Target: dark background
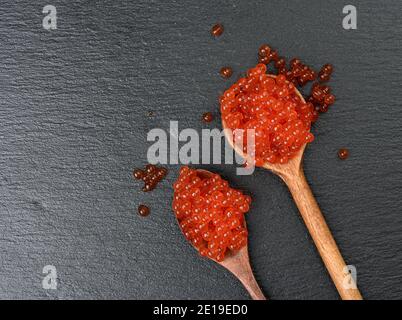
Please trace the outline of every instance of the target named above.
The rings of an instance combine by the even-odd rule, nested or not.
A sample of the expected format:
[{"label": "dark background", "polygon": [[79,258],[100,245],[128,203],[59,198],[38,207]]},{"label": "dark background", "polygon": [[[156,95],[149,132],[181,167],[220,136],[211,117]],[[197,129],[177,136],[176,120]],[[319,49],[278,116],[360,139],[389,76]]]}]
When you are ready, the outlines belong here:
[{"label": "dark background", "polygon": [[[307,148],[305,156],[306,174],[347,263],[357,267],[359,288],[366,299],[397,299],[402,297],[402,213],[401,84],[402,30],[400,1],[229,1],[0,1],[0,298],[122,299],[248,299],[248,294],[233,276],[212,262],[202,259],[181,235],[171,210],[172,184],[180,167],[172,164],[168,177],[153,193],[140,193],[140,185],[130,177],[132,169],[146,164],[147,132],[154,127],[168,128],[170,120],[179,120],[179,128],[221,127],[218,120],[206,125],[199,120],[203,112],[212,111],[219,118],[217,98],[245,69],[255,64],[258,47],[266,41],[288,59],[296,56],[316,68],[327,62],[334,63],[335,69],[331,84],[338,101],[314,126],[316,141]],[[255,198],[248,219],[251,259],[256,277],[265,293],[273,299],[339,299],[337,294],[284,184],[269,172],[259,169],[252,176],[236,177],[234,165],[206,166],[224,175],[233,185],[249,192]],[[49,264],[57,267],[59,281],[58,290],[43,290],[42,285],[42,267]],[[42,28],[42,9],[47,3],[57,7],[58,30],[48,31]],[[344,30],[342,7],[347,4],[356,5],[358,12],[358,30]],[[224,24],[225,32],[218,40],[210,36],[210,28],[216,21]],[[149,204],[153,213],[147,218],[140,218],[136,212],[139,203]],[[217,72],[225,64],[234,68],[233,79],[223,80]],[[350,159],[340,161],[336,153],[340,147],[350,148]]]}]

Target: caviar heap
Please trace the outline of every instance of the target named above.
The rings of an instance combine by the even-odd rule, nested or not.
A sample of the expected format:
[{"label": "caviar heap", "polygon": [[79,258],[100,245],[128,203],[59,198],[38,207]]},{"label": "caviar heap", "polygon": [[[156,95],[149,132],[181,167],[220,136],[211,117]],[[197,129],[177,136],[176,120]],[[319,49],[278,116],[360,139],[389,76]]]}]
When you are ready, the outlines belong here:
[{"label": "caviar heap", "polygon": [[180,173],[178,179],[173,186],[174,190],[173,211],[175,212],[181,228],[185,236],[197,249],[202,256],[206,256],[217,261],[222,261],[229,250],[234,251],[238,250],[246,245],[248,233],[244,223],[244,214],[248,212],[251,201],[251,197],[243,194],[242,192],[229,187],[228,182],[216,174],[207,175],[201,174],[196,170],[185,166],[180,169]]},{"label": "caviar heap", "polygon": [[306,100],[313,104],[318,117],[318,113],[324,113],[328,111],[330,106],[335,102],[335,96],[330,93],[330,88],[328,85],[324,85],[321,83],[329,81],[334,69],[333,65],[328,63],[322,66],[318,73],[311,67],[302,62],[299,58],[294,58],[289,61],[289,64],[287,68],[285,57],[280,57],[277,51],[272,49],[269,45],[263,44],[258,51],[259,62],[268,66],[272,61],[277,71],[277,74],[281,74],[285,75],[288,81],[293,83],[297,87],[304,87],[308,82],[317,80],[319,81],[313,84],[311,88],[311,94]]},{"label": "caviar heap", "polygon": [[[287,81],[286,76],[282,74],[275,76],[266,74],[266,64],[260,63],[255,67],[248,70],[246,77],[241,78],[224,93],[220,100],[222,118],[229,129],[255,129],[255,165],[260,166],[266,162],[283,164],[288,162],[301,148],[305,144],[313,141],[314,137],[310,131],[311,123],[317,119],[317,112],[311,102],[307,103],[299,96],[293,83]],[[245,138],[243,150],[247,154],[247,142]]]}]

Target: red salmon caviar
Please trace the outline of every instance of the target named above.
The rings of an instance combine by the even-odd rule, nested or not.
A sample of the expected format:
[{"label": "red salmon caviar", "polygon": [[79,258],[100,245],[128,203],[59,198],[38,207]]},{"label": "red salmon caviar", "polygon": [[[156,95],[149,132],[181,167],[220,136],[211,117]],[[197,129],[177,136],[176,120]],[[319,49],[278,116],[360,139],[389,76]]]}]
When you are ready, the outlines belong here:
[{"label": "red salmon caviar", "polygon": [[205,113],[204,113],[202,117],[203,121],[208,123],[209,122],[213,121],[213,116],[211,112],[207,112]]},{"label": "red salmon caviar", "polygon": [[248,71],[246,77],[241,78],[226,91],[220,99],[222,118],[230,129],[255,129],[255,164],[260,167],[264,162],[275,163],[286,163],[298,152],[303,145],[313,141],[314,137],[310,131],[311,123],[317,119],[317,113],[312,103],[306,103],[296,92],[294,84],[287,81],[286,76],[281,74],[274,78],[266,73],[266,65],[261,63]]},{"label": "red salmon caviar", "polygon": [[228,182],[220,177],[217,173],[208,177],[191,168],[185,166],[180,169],[180,173],[178,179],[173,185],[174,191],[174,197],[172,206],[182,230],[187,239],[193,244],[202,256],[206,256],[217,261],[222,261],[228,252],[238,250],[247,244],[247,240],[248,232],[244,222],[244,214],[249,211],[249,207],[251,203],[251,197],[243,194],[241,191],[229,187]]},{"label": "red salmon caviar", "polygon": [[139,215],[144,217],[149,215],[150,211],[149,207],[146,206],[142,204],[140,206],[139,204],[138,211]]},{"label": "red salmon caviar", "polygon": [[219,23],[218,23],[214,25],[211,30],[211,34],[216,37],[217,37],[221,36],[224,30],[223,25]]},{"label": "red salmon caviar", "polygon": [[156,188],[157,184],[164,179],[164,178],[167,174],[167,169],[162,167],[158,167],[155,165],[150,164],[146,165],[144,169],[135,169],[133,172],[133,176],[135,179],[144,181],[144,187],[141,189],[145,192],[147,192],[151,191]]},{"label": "red salmon caviar", "polygon": [[232,68],[228,67],[222,67],[220,70],[220,75],[224,78],[230,78],[232,76],[233,72]]},{"label": "red salmon caviar", "polygon": [[340,148],[342,149],[339,149],[338,153],[338,157],[342,160],[344,160],[348,158],[349,154],[349,153],[348,149],[344,148]]}]

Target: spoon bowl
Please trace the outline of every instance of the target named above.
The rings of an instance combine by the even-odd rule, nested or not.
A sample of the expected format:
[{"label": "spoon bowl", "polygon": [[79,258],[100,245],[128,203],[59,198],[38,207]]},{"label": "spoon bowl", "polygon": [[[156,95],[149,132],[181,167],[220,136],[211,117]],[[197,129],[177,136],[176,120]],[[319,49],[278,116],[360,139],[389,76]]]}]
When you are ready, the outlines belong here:
[{"label": "spoon bowl", "polygon": [[[264,163],[262,167],[272,172],[280,177],[288,187],[310,234],[325,265],[342,299],[347,300],[361,300],[362,297],[353,279],[349,273],[345,262],[341,254],[308,184],[304,175],[302,161],[306,145],[305,143],[296,154],[287,163],[283,164],[277,163],[273,164],[268,162]],[[246,153],[245,155],[241,148],[235,145],[233,137],[225,121],[222,118],[222,124],[226,138],[233,149],[243,158],[249,163],[254,163]],[[296,93],[304,103],[305,101],[300,92],[295,88]],[[276,75],[267,75],[275,79]]]},{"label": "spoon bowl", "polygon": [[[238,278],[250,295],[253,300],[266,300],[266,298],[259,287],[252,271],[249,259],[248,248],[248,244],[247,244],[238,251],[229,251],[226,255],[223,261],[218,261],[214,259],[209,258],[225,268]],[[205,178],[209,178],[214,174],[211,172],[206,170],[198,169],[197,172],[200,177]],[[181,230],[180,223],[179,225]]]}]

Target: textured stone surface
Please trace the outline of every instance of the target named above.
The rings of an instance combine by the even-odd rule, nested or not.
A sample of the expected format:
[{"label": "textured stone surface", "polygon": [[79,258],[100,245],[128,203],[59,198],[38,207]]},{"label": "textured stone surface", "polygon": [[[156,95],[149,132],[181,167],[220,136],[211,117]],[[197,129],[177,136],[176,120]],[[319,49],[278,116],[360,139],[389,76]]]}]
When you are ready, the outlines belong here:
[{"label": "textured stone surface", "polygon": [[[0,298],[85,298],[248,299],[247,293],[232,276],[211,262],[201,259],[180,234],[170,207],[172,194],[171,185],[177,174],[178,166],[171,166],[168,178],[151,194],[142,194],[138,183],[131,178],[131,169],[146,164],[146,133],[153,127],[167,128],[170,120],[178,120],[181,128],[219,127],[219,121],[206,125],[199,120],[204,111],[218,112],[217,97],[231,83],[218,75],[221,66],[230,65],[234,70],[234,78],[256,62],[256,52],[261,43],[268,42],[288,58],[297,56],[317,68],[328,61],[336,65],[332,85],[338,100],[330,112],[322,117],[314,128],[317,140],[306,150],[305,165],[307,177],[347,262],[357,267],[359,285],[364,297],[371,299],[402,297],[402,221],[401,208],[402,155],[401,32],[401,1],[352,1],[358,10],[358,30],[342,30],[342,1],[208,1],[47,1],[58,9],[58,30],[47,31],[42,28],[42,2],[2,0],[0,9]],[[250,233],[250,253],[256,276],[265,293],[275,299],[338,299],[337,294],[319,258],[285,186],[274,175],[259,169],[250,177],[237,177],[233,166],[211,166],[206,167],[224,175],[232,184],[251,193],[255,201],[248,217]],[[56,291],[42,289],[42,268],[46,264],[56,265],[60,283]],[[215,22],[223,22],[226,32],[218,39],[213,39],[208,32]],[[153,211],[148,218],[137,217],[136,209],[140,202],[148,203]],[[340,147],[350,148],[350,158],[342,163],[335,154]]]}]

